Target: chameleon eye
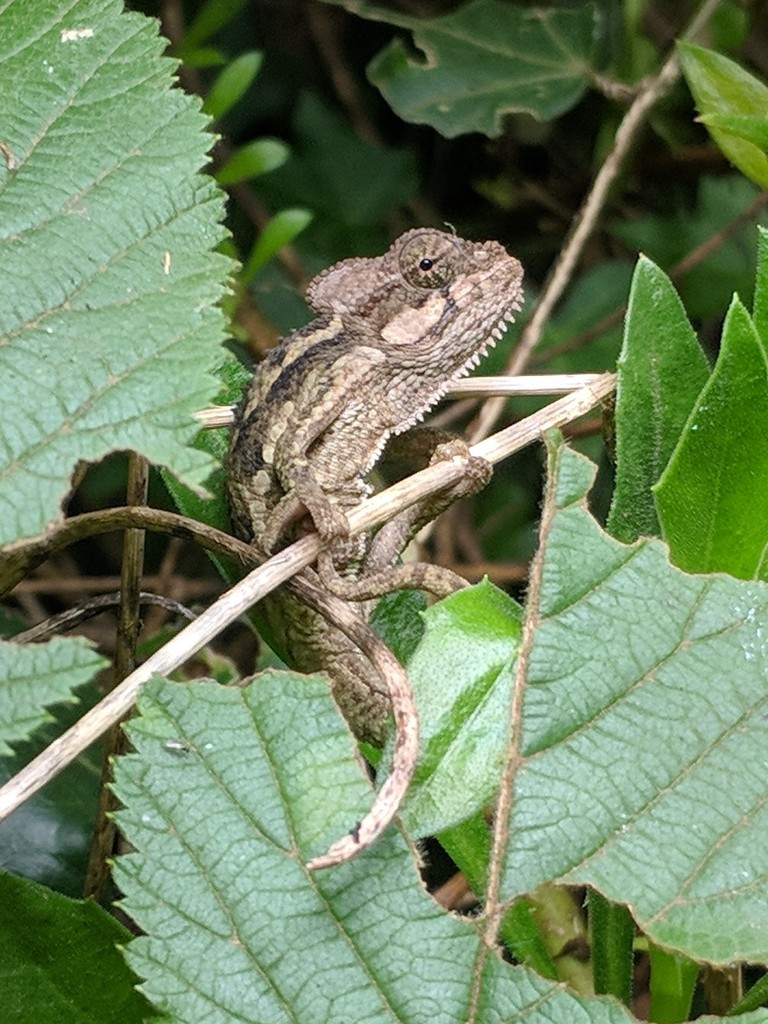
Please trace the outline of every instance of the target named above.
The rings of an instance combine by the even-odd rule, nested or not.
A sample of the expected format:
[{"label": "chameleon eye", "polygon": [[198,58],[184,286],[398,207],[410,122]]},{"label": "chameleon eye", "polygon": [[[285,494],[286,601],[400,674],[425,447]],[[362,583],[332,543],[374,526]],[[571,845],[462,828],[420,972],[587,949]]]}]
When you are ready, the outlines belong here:
[{"label": "chameleon eye", "polygon": [[452,239],[442,232],[423,231],[411,236],[406,242],[399,254],[399,263],[401,274],[407,283],[420,289],[437,289],[453,281],[461,271],[465,259]]}]

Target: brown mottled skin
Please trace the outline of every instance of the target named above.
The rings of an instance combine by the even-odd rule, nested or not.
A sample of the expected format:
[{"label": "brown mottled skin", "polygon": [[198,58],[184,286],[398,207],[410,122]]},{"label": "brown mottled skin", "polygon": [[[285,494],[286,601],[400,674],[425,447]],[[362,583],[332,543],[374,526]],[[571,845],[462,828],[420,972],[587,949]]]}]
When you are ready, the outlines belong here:
[{"label": "brown mottled skin", "polygon": [[[228,486],[234,529],[267,555],[314,527],[330,545],[333,570],[347,581],[347,591],[375,577],[380,594],[403,584],[403,566],[393,571],[391,586],[384,580],[413,531],[461,494],[487,481],[491,468],[480,459],[468,459],[470,482],[387,525],[373,544],[371,536],[349,538],[345,513],[370,492],[366,477],[390,439],[416,425],[455,380],[467,373],[507,327],[522,299],[522,267],[496,242],[473,243],[441,231],[417,228],[404,234],[381,257],[346,259],[318,275],[309,285],[306,298],[317,317],[308,325],[284,338],[259,366],[238,412],[229,459]],[[301,671],[327,670],[341,708],[357,735],[380,741],[389,707],[385,686],[359,649],[285,588],[265,601],[266,615],[282,653]],[[451,457],[456,449],[441,444],[434,458]],[[370,606],[362,602],[356,607],[365,618]],[[415,566],[414,586],[425,578]]]}]

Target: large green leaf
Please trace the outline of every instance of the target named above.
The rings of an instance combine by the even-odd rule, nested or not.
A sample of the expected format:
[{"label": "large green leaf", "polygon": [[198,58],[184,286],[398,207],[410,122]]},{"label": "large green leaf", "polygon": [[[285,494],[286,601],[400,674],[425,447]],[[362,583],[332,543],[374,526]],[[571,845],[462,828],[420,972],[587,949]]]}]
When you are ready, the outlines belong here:
[{"label": "large green leaf", "polygon": [[75,701],[74,691],[91,679],[107,663],[85,639],[56,638],[44,644],[17,644],[10,641],[0,641],[0,754],[13,753],[9,744],[28,738],[33,731],[51,718],[46,708],[58,703]]},{"label": "large green leaf", "polygon": [[594,886],[611,900],[628,904],[641,927],[654,941],[703,960],[768,962],[768,850],[765,843],[768,774],[765,770],[768,713],[766,624],[768,620],[768,586],[720,575],[690,576],[671,566],[663,543],[649,539],[626,547],[603,532],[586,509],[586,496],[595,468],[584,459],[563,449],[551,456],[554,467],[543,514],[541,579],[532,583],[528,628],[536,627],[531,646],[520,654],[527,667],[516,744],[510,752],[505,783],[513,792],[502,891],[506,899],[532,890],[547,880]]},{"label": "large green leaf", "polygon": [[[128,961],[146,981],[141,987],[157,1006],[183,1021],[228,1024],[363,1022],[367,1024],[461,1024],[465,1022],[562,1024],[584,1019],[601,1024],[630,1024],[631,1015],[614,1001],[579,999],[526,969],[509,967],[487,948],[474,924],[444,913],[423,890],[410,850],[395,829],[357,859],[330,871],[310,874],[302,864],[358,817],[372,797],[369,785],[354,758],[351,739],[328,697],[326,683],[276,672],[239,691],[198,683],[188,686],[153,681],[139,698],[141,716],[130,725],[137,752],[121,758],[115,770],[118,793],[126,806],[119,817],[136,852],[120,858],[116,871],[127,909],[146,933],[128,946]],[[758,1010],[749,1020],[766,1024],[768,1012]]]},{"label": "large green leaf", "polygon": [[725,127],[716,127],[709,117],[726,118],[718,122],[726,127],[728,118],[735,116],[753,116],[763,119],[768,108],[768,87],[733,61],[719,53],[690,43],[678,43],[678,51],[685,76],[703,120],[707,123],[713,138],[726,157],[748,177],[762,187],[768,186],[768,157],[761,147],[745,138],[742,128],[732,133]]},{"label": "large green leaf", "polygon": [[2,132],[4,158],[0,163],[0,394],[0,545],[39,533],[56,518],[77,461],[98,459],[113,449],[133,448],[199,485],[212,464],[204,454],[185,445],[195,433],[192,411],[210,401],[217,384],[209,371],[217,358],[224,320],[215,307],[229,263],[208,250],[222,238],[222,204],[215,186],[197,174],[211,141],[197,103],[173,86],[174,62],[163,58],[156,23],[136,14],[125,14],[117,0],[74,0],[66,6],[52,0],[9,0],[0,13],[0,92],[5,98]]},{"label": "large green leaf", "polygon": [[618,364],[618,380],[616,400],[616,479],[608,531],[622,541],[630,542],[642,535],[658,535],[660,530],[652,491],[673,452],[693,406],[709,374],[709,367],[677,294],[667,276],[647,258],[641,257],[635,270],[625,321],[624,343]]},{"label": "large green leaf", "polygon": [[768,350],[768,230],[758,226],[758,260],[753,308],[753,320],[764,347]]},{"label": "large green leaf", "polygon": [[[61,723],[73,724],[83,710],[74,692],[93,678],[106,662],[85,639],[56,638],[46,643],[20,644],[0,641],[0,754],[4,755],[0,767],[0,782],[5,782],[62,731]],[[82,893],[84,868],[92,835],[100,769],[97,757],[87,753],[0,824],[0,866],[76,895]],[[84,704],[94,702],[93,687],[82,693]]]},{"label": "large green leaf", "polygon": [[363,17],[411,29],[414,43],[425,59],[415,60],[400,40],[393,41],[369,66],[369,76],[398,114],[406,120],[429,124],[448,138],[474,131],[493,136],[501,134],[503,114],[528,113],[541,120],[556,118],[575,104],[588,88],[597,35],[597,13],[591,2],[559,7],[516,6],[497,0],[472,0],[449,14],[431,19],[420,19],[361,0],[326,0]]},{"label": "large green leaf", "polygon": [[2,1018],[5,1024],[140,1024],[158,1019],[145,999],[133,989],[137,979],[126,966],[116,947],[130,939],[128,931],[92,901],[75,901],[30,882],[0,872],[0,990],[2,994]]},{"label": "large green leaf", "polygon": [[745,579],[768,577],[765,553],[768,546],[768,440],[765,433],[768,420],[768,363],[764,346],[745,307],[735,298],[725,320],[720,352],[712,375],[697,401],[673,457],[655,489],[660,518],[674,563],[689,571],[724,571]]}]

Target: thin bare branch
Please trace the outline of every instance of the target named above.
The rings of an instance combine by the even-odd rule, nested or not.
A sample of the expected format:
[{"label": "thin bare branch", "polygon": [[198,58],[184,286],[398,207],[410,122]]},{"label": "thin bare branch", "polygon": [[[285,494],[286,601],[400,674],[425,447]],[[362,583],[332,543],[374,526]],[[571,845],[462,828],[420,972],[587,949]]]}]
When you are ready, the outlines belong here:
[{"label": "thin bare branch", "polygon": [[[541,396],[567,394],[592,384],[602,375],[586,373],[574,373],[572,374],[550,374],[532,375],[472,377],[456,381],[449,390],[446,397],[450,399],[485,398],[496,396]],[[201,410],[195,414],[203,429],[230,427],[234,424],[235,405],[209,407]]]},{"label": "thin bare branch", "polygon": [[[141,625],[140,612],[140,590],[144,564],[145,534],[143,529],[132,528],[124,532],[121,572],[120,600],[116,634],[115,658],[112,676],[112,689],[136,666],[136,652]],[[100,901],[109,879],[108,862],[114,851],[117,829],[112,812],[117,808],[117,800],[110,786],[112,758],[125,750],[125,737],[119,722],[115,722],[106,733],[102,756],[101,782],[83,893],[84,897]],[[149,463],[145,456],[132,451],[128,458],[126,498],[129,505],[144,506],[147,501],[149,473]]]},{"label": "thin bare branch", "polygon": [[[677,281],[683,278],[747,225],[752,223],[757,215],[768,205],[768,192],[761,192],[735,217],[690,252],[666,272],[672,281]],[[567,353],[578,349],[620,323],[626,311],[626,304],[622,304],[585,330],[556,346],[552,346],[540,354],[541,361],[546,362]],[[534,364],[539,361],[535,355],[532,360]]]},{"label": "thin bare branch", "polygon": [[[37,642],[62,633],[68,632],[90,619],[120,605],[121,593],[119,590],[92,598],[82,603],[41,621],[23,632],[15,634],[13,638],[14,643],[26,643]],[[164,595],[141,591],[138,596],[140,605],[155,605],[189,620],[194,618],[193,613],[180,602]]]},{"label": "thin bare branch", "polygon": [[162,529],[158,524],[164,520],[166,524],[164,531],[182,538],[199,540],[208,528],[204,525],[174,514],[139,506],[127,508],[111,508],[83,514],[66,520],[45,536],[0,554],[0,595],[7,593],[26,575],[53,554],[77,541],[96,534],[126,529],[148,527],[155,530]]}]

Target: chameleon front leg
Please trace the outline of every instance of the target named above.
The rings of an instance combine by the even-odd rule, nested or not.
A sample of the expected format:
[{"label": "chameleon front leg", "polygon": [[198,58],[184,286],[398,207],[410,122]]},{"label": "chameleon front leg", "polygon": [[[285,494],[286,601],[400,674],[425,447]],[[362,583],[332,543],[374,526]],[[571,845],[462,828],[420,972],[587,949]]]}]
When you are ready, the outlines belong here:
[{"label": "chameleon front leg", "polygon": [[423,435],[431,435],[439,439],[432,451],[429,466],[458,459],[464,463],[464,473],[459,481],[404,510],[383,526],[371,542],[364,568],[365,574],[372,574],[393,564],[407,545],[425,525],[435,519],[457,501],[477,493],[487,485],[491,478],[493,470],[491,463],[485,459],[472,455],[465,441],[454,437],[447,438],[443,432],[424,428],[412,433],[422,435],[417,438],[419,445],[423,444]]},{"label": "chameleon front leg", "polygon": [[466,468],[461,480],[440,492],[404,510],[383,526],[371,541],[364,562],[354,579],[339,575],[333,545],[321,552],[318,562],[318,573],[324,586],[338,596],[351,601],[370,600],[399,589],[420,589],[442,598],[467,585],[466,580],[452,570],[426,563],[394,564],[407,545],[423,526],[434,519],[459,499],[478,492],[487,484],[492,474],[492,466],[487,460],[471,455],[465,441],[455,438],[446,439],[444,432],[419,427],[416,433],[418,454],[423,454],[425,439],[431,437],[439,440],[431,455],[430,464],[458,458],[465,460]]},{"label": "chameleon front leg", "polygon": [[327,541],[347,536],[349,532],[349,523],[343,511],[331,501],[315,477],[309,465],[305,461],[304,464],[295,466],[291,474],[292,480],[291,490],[281,498],[271,511],[260,539],[261,546],[267,554],[272,553],[290,525],[308,514],[320,536]]}]

